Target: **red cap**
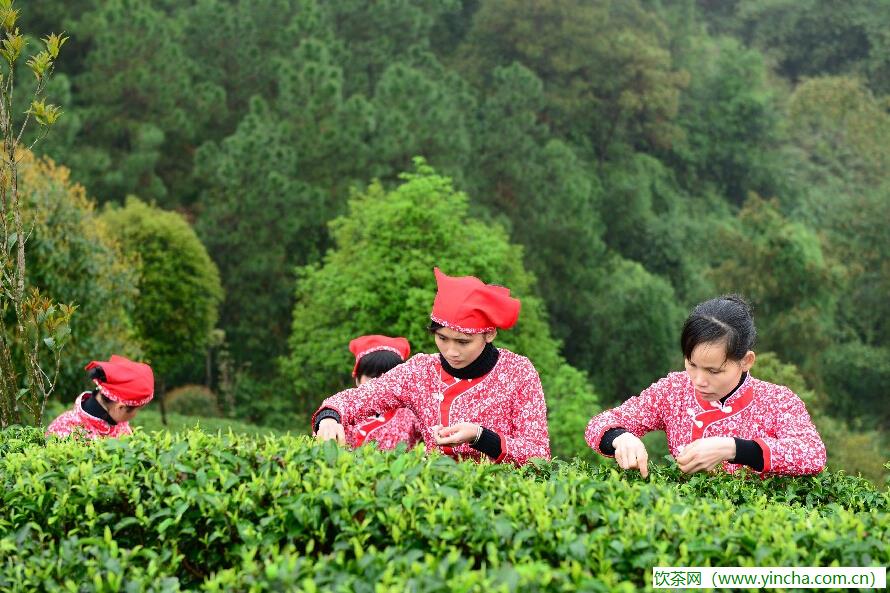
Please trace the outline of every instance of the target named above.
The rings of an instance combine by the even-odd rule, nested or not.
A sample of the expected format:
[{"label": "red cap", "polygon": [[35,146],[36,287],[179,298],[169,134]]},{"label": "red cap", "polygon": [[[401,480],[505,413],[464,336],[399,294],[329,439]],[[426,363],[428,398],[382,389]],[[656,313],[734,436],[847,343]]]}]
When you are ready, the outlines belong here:
[{"label": "red cap", "polygon": [[451,277],[434,268],[438,290],[434,301],[431,319],[435,322],[461,333],[472,334],[487,332],[497,328],[506,329],[513,327],[518,319],[521,304],[519,300],[510,296],[510,290],[502,286],[488,285],[473,276]]},{"label": "red cap", "polygon": [[380,335],[366,335],[352,340],[349,344],[350,351],[354,354],[356,359],[352,374],[355,378],[360,359],[369,353],[383,350],[390,351],[396,354],[404,361],[410,356],[410,345],[407,339],[402,337],[391,337]]},{"label": "red cap", "polygon": [[109,399],[130,406],[141,406],[148,403],[153,398],[154,390],[154,381],[152,369],[149,365],[132,361],[122,356],[112,355],[109,361],[92,361],[84,368],[88,370],[98,367],[104,372],[106,380],[93,379],[103,395]]}]

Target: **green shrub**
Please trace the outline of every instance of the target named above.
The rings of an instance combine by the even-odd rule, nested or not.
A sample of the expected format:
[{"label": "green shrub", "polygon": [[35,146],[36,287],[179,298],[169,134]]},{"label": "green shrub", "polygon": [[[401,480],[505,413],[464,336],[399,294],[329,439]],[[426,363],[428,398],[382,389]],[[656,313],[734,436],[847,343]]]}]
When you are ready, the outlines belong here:
[{"label": "green shrub", "polygon": [[[589,466],[582,462],[540,462],[517,469],[509,466],[455,462],[441,455],[425,456],[421,449],[383,453],[367,446],[353,452],[302,437],[255,437],[194,431],[180,434],[141,432],[129,438],[85,443],[48,439],[0,458],[0,589],[7,591],[85,587],[106,591],[123,590],[122,574],[129,590],[271,591],[284,589],[374,591],[375,581],[387,590],[434,590],[464,591],[484,589],[556,591],[578,589],[595,591],[651,589],[651,566],[884,566],[889,563],[890,491],[880,492],[864,480],[827,472],[816,477],[759,479],[750,475],[683,475],[673,466],[655,468],[649,480],[615,470],[613,465]],[[4,434],[2,440],[22,438]]]},{"label": "green shrub", "polygon": [[180,213],[161,210],[130,196],[123,207],[108,204],[101,217],[111,235],[138,260],[138,295],[135,299],[132,322],[146,359],[152,365],[159,388],[173,383],[180,375],[190,379],[203,372],[203,362],[218,316],[218,308],[223,296],[218,270],[187,220]]},{"label": "green shrub", "polygon": [[138,591],[146,593],[174,593],[180,591],[179,578],[168,576],[171,567],[185,560],[175,549],[143,547],[123,548],[118,545],[107,527],[100,537],[74,535],[57,540],[41,531],[38,526],[27,525],[13,537],[0,538],[0,588],[7,592],[29,592],[41,590],[94,591],[110,592],[117,591]]},{"label": "green shrub", "polygon": [[86,384],[83,366],[103,353],[114,352],[135,358],[141,354],[129,320],[137,293],[137,280],[132,253],[111,236],[111,230],[96,210],[84,187],[71,181],[71,171],[45,158],[38,158],[28,151],[21,154],[19,178],[24,224],[28,234],[27,253],[28,283],[59,303],[74,303],[77,308],[71,320],[71,337],[63,352],[61,371],[55,395],[71,402]]},{"label": "green shrub", "polygon": [[852,475],[859,474],[877,484],[890,477],[884,463],[890,453],[886,433],[863,427],[861,422],[852,423],[824,414],[813,414],[813,420],[826,445],[827,453],[827,468],[833,470],[843,470]]},{"label": "green shrub", "polygon": [[[257,378],[250,369],[239,369],[233,373],[231,382],[228,387],[229,401],[233,403],[232,410],[238,418],[248,422],[272,427],[283,431],[288,430],[310,434],[311,412],[299,409],[293,398],[288,395],[293,391],[289,381],[279,373]],[[226,393],[221,385],[220,393],[224,398]],[[282,393],[289,396],[282,397]]]},{"label": "green shrub", "polygon": [[42,445],[45,443],[44,432],[42,428],[27,426],[20,426],[14,425],[2,431],[2,438],[0,438],[0,457],[16,452],[23,451],[35,445]]},{"label": "green shrub", "polygon": [[209,389],[200,385],[185,385],[168,392],[164,395],[166,409],[171,412],[183,415],[188,415],[204,417],[217,417],[221,416],[216,395]]}]

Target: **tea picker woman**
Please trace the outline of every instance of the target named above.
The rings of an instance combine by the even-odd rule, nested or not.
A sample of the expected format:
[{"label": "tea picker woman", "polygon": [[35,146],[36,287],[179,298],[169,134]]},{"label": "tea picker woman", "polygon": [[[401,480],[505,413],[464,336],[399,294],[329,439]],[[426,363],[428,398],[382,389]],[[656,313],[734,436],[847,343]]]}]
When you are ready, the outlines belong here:
[{"label": "tea picker woman", "polygon": [[109,361],[92,361],[85,368],[96,387],[79,395],[71,409],[63,413],[50,423],[46,430],[47,435],[67,436],[73,433],[79,433],[91,439],[103,437],[117,437],[132,433],[129,423],[140,409],[152,400],[154,392],[154,381],[152,369],[149,365],[132,361],[122,356],[112,355]]},{"label": "tea picker woman", "polygon": [[[417,418],[409,408],[397,408],[384,413],[374,414],[353,424],[344,427],[346,440],[350,447],[356,448],[373,441],[379,450],[392,450],[401,442],[406,443],[408,448],[412,448],[422,440],[421,427]],[[355,357],[355,363],[352,374],[357,387],[378,378],[404,362],[410,356],[410,345],[407,339],[400,337],[391,337],[380,335],[365,335],[350,341],[349,348]]]},{"label": "tea picker woman", "polygon": [[757,334],[750,306],[738,295],[728,295],[706,301],[695,307],[683,325],[680,342],[685,361],[685,372],[671,373],[620,406],[593,417],[586,430],[586,440],[593,449],[607,456],[613,456],[622,469],[638,469],[644,478],[648,473],[648,454],[640,437],[653,430],[665,430],[671,454],[684,473],[709,471],[721,466],[730,473],[746,466],[761,474],[796,475],[816,474],[825,467],[826,450],[802,400],[787,387],[756,379],[751,373],[756,357],[753,348]]},{"label": "tea picker woman", "polygon": [[419,354],[374,381],[339,393],[325,400],[311,421],[319,439],[345,441],[344,427],[358,418],[403,407],[410,408],[419,419],[427,451],[437,450],[456,459],[488,459],[495,462],[521,465],[536,457],[549,459],[550,453],[545,400],[538,373],[527,358],[493,345],[498,331],[512,328],[518,320],[520,301],[510,296],[509,288],[485,284],[473,276],[449,277],[436,268],[437,291],[428,328],[433,333],[439,355]]}]

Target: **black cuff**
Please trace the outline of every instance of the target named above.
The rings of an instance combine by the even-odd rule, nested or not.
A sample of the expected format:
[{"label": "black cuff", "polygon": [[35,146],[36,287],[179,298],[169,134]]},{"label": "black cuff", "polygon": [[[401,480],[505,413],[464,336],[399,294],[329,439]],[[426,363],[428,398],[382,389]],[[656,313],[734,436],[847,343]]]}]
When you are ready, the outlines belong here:
[{"label": "black cuff", "polygon": [[613,456],[615,453],[615,448],[612,442],[619,436],[629,431],[623,428],[617,427],[609,429],[605,432],[599,444],[599,448],[602,453],[606,455]]},{"label": "black cuff", "polygon": [[318,413],[316,417],[314,427],[314,431],[317,432],[319,428],[320,422],[324,419],[329,418],[333,418],[336,422],[341,423],[341,419],[339,413],[334,410],[329,408],[325,408]]},{"label": "black cuff", "polygon": [[501,440],[500,436],[495,432],[489,429],[483,427],[481,435],[476,443],[469,445],[474,449],[491,457],[491,458],[496,460],[502,454]]},{"label": "black cuff", "polygon": [[763,471],[764,465],[764,459],[762,447],[756,441],[738,438],[734,438],[736,446],[736,455],[734,459],[730,460],[733,463],[745,465],[759,472]]}]

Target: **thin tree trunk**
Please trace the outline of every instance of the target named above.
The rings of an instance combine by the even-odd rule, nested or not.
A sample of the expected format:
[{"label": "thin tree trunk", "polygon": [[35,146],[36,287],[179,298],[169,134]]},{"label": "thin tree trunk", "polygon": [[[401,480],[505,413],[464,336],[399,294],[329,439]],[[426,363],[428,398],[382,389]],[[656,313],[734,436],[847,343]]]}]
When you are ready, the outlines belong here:
[{"label": "thin tree trunk", "polygon": [[159,404],[160,404],[162,424],[167,427],[168,425],[166,414],[165,401],[165,384],[163,380],[159,381],[160,387],[158,394]]}]

